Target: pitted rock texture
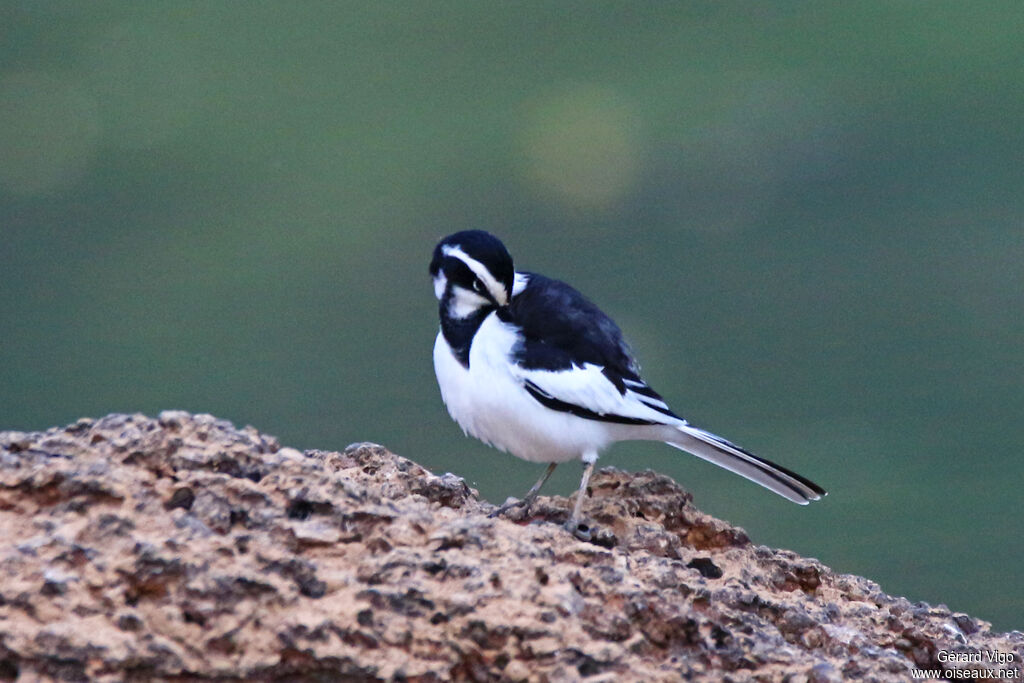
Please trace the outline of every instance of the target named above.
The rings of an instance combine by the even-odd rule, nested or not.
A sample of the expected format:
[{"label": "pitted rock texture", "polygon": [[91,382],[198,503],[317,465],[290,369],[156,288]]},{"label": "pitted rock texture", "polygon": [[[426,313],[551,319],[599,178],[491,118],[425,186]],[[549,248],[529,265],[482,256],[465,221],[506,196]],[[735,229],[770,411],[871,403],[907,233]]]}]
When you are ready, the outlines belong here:
[{"label": "pitted rock texture", "polygon": [[[526,520],[488,519],[492,507],[454,475],[439,476],[374,444],[356,444],[340,453],[282,448],[274,438],[207,416],[165,411],[156,420],[140,415],[113,415],[39,433],[0,433],[0,680],[62,680],[629,681],[723,680],[728,681],[905,681],[913,667],[974,669],[1021,668],[1024,633],[992,634],[987,622],[885,594],[867,579],[834,573],[818,561],[752,544],[743,531],[697,511],[688,494],[663,475],[604,469],[595,475],[585,513],[600,529],[590,543],[578,541],[560,528],[572,501],[542,496]],[[939,651],[1010,653],[1016,660],[1005,664],[938,662]]]}]

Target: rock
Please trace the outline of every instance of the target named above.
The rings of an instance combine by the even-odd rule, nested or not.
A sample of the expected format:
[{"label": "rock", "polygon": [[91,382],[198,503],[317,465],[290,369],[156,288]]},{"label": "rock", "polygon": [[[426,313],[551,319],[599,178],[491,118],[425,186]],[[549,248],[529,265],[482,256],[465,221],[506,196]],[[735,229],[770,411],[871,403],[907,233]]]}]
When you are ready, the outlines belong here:
[{"label": "rock", "polygon": [[[738,681],[909,681],[911,669],[1022,669],[1024,633],[993,634],[988,624],[969,616],[887,595],[866,578],[836,574],[816,560],[752,544],[743,530],[703,514],[675,481],[652,472],[627,473],[606,467],[595,475],[585,513],[598,529],[591,543],[580,542],[562,530],[571,502],[561,497],[540,497],[528,517],[514,521],[486,517],[494,509],[454,474],[437,475],[374,444],[358,443],[340,452],[282,449],[275,438],[209,416],[165,411],[156,420],[140,415],[112,415],[38,433],[0,432],[0,681],[47,679],[116,681],[158,679],[409,681],[671,681],[693,678]],[[968,661],[992,652],[1004,661]]]}]

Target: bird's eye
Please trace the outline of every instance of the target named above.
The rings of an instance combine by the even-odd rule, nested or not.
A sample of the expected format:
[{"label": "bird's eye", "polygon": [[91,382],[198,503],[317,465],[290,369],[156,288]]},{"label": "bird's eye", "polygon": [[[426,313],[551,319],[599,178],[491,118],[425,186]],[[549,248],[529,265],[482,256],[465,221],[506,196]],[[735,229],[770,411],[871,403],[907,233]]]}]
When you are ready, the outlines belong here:
[{"label": "bird's eye", "polygon": [[473,290],[478,293],[483,294],[484,292],[484,287],[482,283],[479,279],[474,279],[472,286]]}]

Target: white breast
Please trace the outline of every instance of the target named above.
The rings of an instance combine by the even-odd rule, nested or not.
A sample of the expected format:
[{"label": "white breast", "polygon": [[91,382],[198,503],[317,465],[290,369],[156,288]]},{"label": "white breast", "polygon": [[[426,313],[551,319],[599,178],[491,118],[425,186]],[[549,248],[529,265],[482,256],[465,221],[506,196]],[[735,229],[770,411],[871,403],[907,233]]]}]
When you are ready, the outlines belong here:
[{"label": "white breast", "polygon": [[438,334],[434,349],[434,366],[442,396],[450,414],[465,432],[501,450],[531,462],[564,462],[579,458],[585,453],[597,453],[616,440],[615,425],[581,418],[544,407],[529,395],[511,371],[508,358],[517,338],[515,329],[499,320],[494,313],[485,319],[474,338],[470,352],[470,368],[464,368],[455,357],[442,334]]}]

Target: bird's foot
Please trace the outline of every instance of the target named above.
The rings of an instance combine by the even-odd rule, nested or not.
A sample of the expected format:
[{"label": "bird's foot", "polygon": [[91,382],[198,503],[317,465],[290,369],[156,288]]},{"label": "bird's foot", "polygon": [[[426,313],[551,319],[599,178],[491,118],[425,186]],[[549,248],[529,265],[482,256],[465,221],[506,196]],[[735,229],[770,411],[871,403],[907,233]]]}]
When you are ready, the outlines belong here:
[{"label": "bird's foot", "polygon": [[585,542],[591,541],[593,537],[592,529],[589,525],[572,516],[564,525],[565,530],[578,539]]},{"label": "bird's foot", "polygon": [[571,519],[563,525],[564,529],[577,539],[595,545],[607,548],[615,548],[618,544],[618,540],[611,528],[590,524],[583,522],[577,519]]},{"label": "bird's foot", "polygon": [[529,510],[530,505],[532,501],[528,498],[520,499],[509,498],[504,504],[488,514],[488,518],[496,518],[505,514],[511,510],[522,508],[519,516],[526,514]]}]

